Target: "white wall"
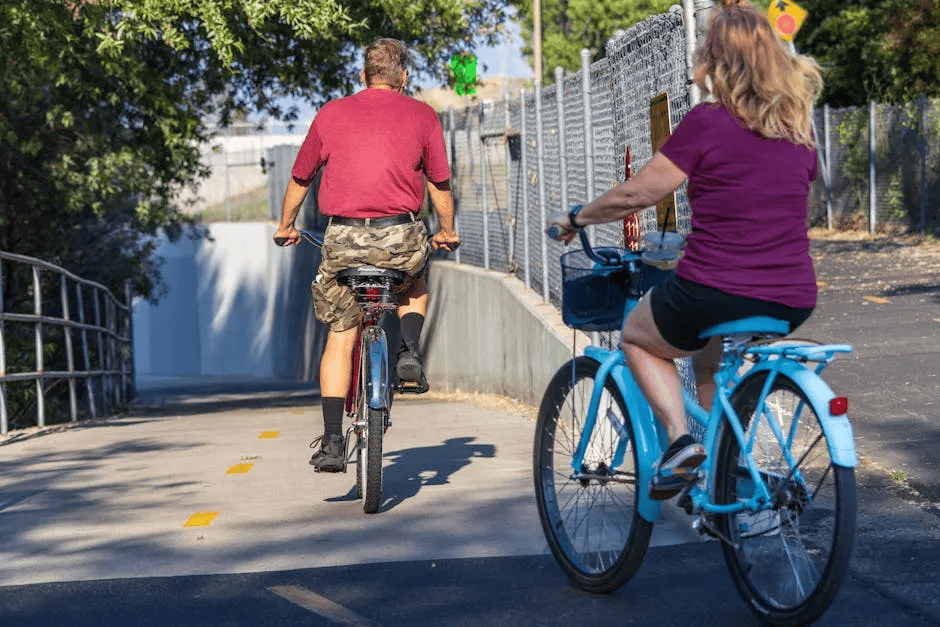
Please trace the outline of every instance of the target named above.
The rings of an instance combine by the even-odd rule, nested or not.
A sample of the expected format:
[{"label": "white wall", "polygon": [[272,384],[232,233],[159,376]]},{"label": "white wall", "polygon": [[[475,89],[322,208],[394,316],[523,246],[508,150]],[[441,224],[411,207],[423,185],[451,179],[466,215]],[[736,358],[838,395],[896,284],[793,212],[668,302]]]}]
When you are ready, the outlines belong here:
[{"label": "white wall", "polygon": [[298,379],[309,375],[309,363],[305,365],[303,343],[311,340],[308,319],[308,288],[316,269],[315,249],[309,247],[282,249],[273,244],[274,225],[270,223],[218,223],[209,226],[210,238],[194,241],[184,237],[173,244],[162,238],[157,254],[165,259],[161,270],[170,292],[155,306],[138,299],[134,312],[135,366],[138,378],[245,375],[254,377]]},{"label": "white wall", "polygon": [[[135,307],[134,321],[136,374],[140,383],[183,377],[247,377],[316,381],[326,331],[313,317],[309,287],[319,263],[319,251],[308,244],[284,250],[273,245],[274,223],[223,223],[210,225],[211,240],[163,242],[158,253],[166,259],[162,272],[171,291],[156,307],[139,301]],[[504,394],[536,405],[550,377],[571,355],[573,333],[562,324],[558,310],[513,276],[446,261],[433,261],[429,274],[429,312],[421,340],[428,377],[434,389],[445,391],[454,389]],[[589,341],[588,335],[577,333],[579,351]],[[398,329],[390,329],[392,343]]]}]

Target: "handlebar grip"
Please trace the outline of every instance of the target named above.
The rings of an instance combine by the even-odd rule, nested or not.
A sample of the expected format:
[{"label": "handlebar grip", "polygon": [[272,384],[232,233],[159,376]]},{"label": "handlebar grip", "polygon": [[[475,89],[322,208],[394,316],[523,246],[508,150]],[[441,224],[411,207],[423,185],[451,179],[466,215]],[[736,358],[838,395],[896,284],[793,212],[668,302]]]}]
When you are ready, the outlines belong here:
[{"label": "handlebar grip", "polygon": [[276,245],[281,246],[283,247],[284,245],[288,240],[289,239],[282,237],[278,237],[280,238],[274,238],[274,241]]},{"label": "handlebar grip", "polygon": [[545,231],[548,237],[557,240],[561,234],[561,228],[557,225],[552,225]]}]

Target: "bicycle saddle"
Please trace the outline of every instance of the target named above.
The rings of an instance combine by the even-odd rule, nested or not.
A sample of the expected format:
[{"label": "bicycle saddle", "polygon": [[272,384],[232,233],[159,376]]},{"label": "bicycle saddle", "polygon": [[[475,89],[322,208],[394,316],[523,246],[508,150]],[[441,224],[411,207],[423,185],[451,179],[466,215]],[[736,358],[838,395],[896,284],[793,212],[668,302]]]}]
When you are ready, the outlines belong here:
[{"label": "bicycle saddle", "polygon": [[718,324],[706,329],[699,334],[700,338],[704,339],[709,337],[739,334],[772,334],[787,335],[790,331],[788,322],[764,316],[757,316]]},{"label": "bicycle saddle", "polygon": [[342,270],[337,273],[337,281],[344,284],[356,279],[377,279],[386,278],[391,280],[394,285],[403,283],[408,277],[406,273],[401,271],[374,267],[374,266],[366,265]]}]

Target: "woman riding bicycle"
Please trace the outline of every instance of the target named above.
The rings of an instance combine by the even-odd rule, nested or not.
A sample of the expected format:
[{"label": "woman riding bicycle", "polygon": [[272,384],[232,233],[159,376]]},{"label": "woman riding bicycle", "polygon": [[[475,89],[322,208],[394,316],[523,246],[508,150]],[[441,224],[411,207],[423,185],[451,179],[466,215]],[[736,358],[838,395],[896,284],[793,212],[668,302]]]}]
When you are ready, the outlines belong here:
[{"label": "woman riding bicycle", "polygon": [[650,291],[631,312],[624,323],[621,344],[632,373],[668,436],[669,446],[658,462],[649,496],[667,500],[679,492],[705,458],[705,449],[688,434],[679,376],[673,359],[691,355],[701,404],[709,410],[720,352],[720,340],[699,340],[699,332],[715,324],[753,316],[768,316],[789,322],[791,332],[808,319],[816,304],[816,282],[806,224],[810,183],[817,177],[817,158],[811,120],[814,103],[822,84],[819,65],[809,57],[791,54],[770,26],[769,20],[746,0],[722,0],[696,57],[695,84],[716,101],[696,105],[683,119],[670,138],[637,175],[586,205],[552,216],[548,222],[561,228],[560,240],[568,241],[584,226],[618,220],[657,203],[687,180],[691,214],[691,231],[676,273]]}]

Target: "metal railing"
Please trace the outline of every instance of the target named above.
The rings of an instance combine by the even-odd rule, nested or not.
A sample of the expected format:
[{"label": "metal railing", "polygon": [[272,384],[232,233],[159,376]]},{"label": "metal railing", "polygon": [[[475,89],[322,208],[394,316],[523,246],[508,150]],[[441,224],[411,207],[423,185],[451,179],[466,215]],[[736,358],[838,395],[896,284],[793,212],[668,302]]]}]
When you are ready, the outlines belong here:
[{"label": "metal railing", "polygon": [[[33,313],[7,312],[7,306],[0,300],[0,434],[6,435],[10,429],[7,401],[7,386],[12,382],[35,381],[36,424],[41,427],[46,426],[46,382],[66,380],[68,385],[70,420],[78,421],[79,394],[83,395],[91,418],[97,418],[100,410],[105,417],[112,408],[124,405],[133,395],[134,388],[131,295],[130,282],[125,284],[125,303],[121,303],[104,285],[77,276],[58,266],[32,257],[0,251],[0,294],[4,293],[4,261],[27,265],[31,268],[32,280]],[[32,325],[35,344],[35,369],[31,371],[8,372],[6,340],[9,334],[9,323]],[[47,324],[62,327],[65,346],[66,370],[46,370],[44,366],[44,328]],[[60,316],[45,314],[40,270],[56,273],[59,279]],[[76,368],[73,332],[80,333],[82,368]],[[84,294],[88,289],[90,293],[91,321],[86,322],[86,305]],[[69,294],[70,282],[74,287],[74,302]],[[84,381],[84,390],[78,390],[79,379]],[[52,308],[46,300],[46,310]],[[78,320],[71,319],[74,311]]]}]

